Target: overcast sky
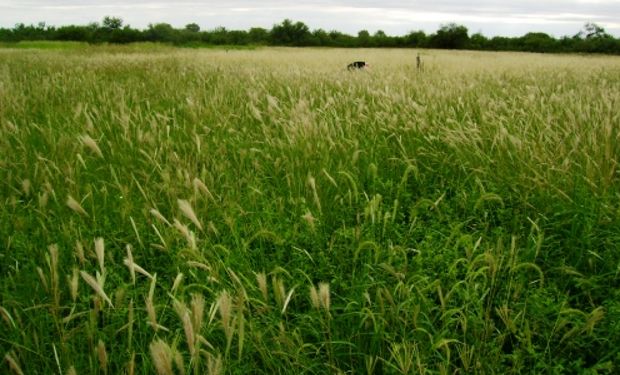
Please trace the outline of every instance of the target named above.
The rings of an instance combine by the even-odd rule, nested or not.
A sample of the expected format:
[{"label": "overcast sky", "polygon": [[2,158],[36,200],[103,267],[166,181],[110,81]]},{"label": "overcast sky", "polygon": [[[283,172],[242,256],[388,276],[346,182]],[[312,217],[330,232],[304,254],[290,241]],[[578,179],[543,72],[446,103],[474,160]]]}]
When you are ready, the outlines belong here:
[{"label": "overcast sky", "polygon": [[380,29],[391,35],[403,35],[415,29],[433,33],[442,24],[454,22],[468,26],[470,33],[481,32],[488,36],[502,35],[509,36],[519,36],[531,31],[545,32],[557,37],[576,34],[586,22],[594,22],[604,27],[610,34],[620,37],[620,0],[521,0],[517,1],[479,0],[460,1],[454,0],[298,0],[286,1],[282,0],[174,1],[141,0],[135,1],[111,0],[0,0],[0,27],[11,27],[20,22],[28,24],[43,21],[50,25],[83,24],[100,20],[106,15],[121,17],[126,23],[138,28],[144,28],[150,23],[167,22],[178,28],[192,22],[198,23],[204,30],[221,26],[231,29],[248,29],[255,26],[269,28],[287,18],[306,23],[312,29],[337,30],[355,35],[359,30],[366,29],[372,33]]}]

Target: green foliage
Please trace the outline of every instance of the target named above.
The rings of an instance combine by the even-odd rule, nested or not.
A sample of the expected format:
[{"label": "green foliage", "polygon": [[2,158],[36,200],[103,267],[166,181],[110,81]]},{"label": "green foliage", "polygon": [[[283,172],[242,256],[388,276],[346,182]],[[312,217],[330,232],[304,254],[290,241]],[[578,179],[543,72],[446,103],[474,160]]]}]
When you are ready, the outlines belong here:
[{"label": "green foliage", "polygon": [[587,23],[582,31],[572,37],[554,38],[544,33],[532,32],[520,37],[496,37],[489,39],[479,33],[469,36],[467,28],[453,23],[442,26],[436,33],[428,35],[422,31],[413,31],[403,36],[390,36],[380,29],[371,35],[367,30],[361,30],[355,37],[335,30],[329,32],[322,29],[310,30],[306,24],[287,19],[268,30],[263,28],[252,28],[248,31],[242,30],[228,30],[222,27],[202,31],[197,23],[187,24],[183,29],[177,29],[166,23],[150,24],[146,30],[138,30],[127,25],[123,27],[123,19],[106,16],[101,25],[94,23],[85,26],[69,25],[56,28],[43,23],[27,26],[19,23],[12,29],[0,29],[0,42],[36,41],[45,40],[68,41],[82,41],[90,43],[106,43],[123,44],[147,41],[189,46],[210,45],[244,46],[249,45],[352,47],[428,48],[543,52],[578,52],[620,54],[620,39],[615,39],[601,27],[592,23]]}]

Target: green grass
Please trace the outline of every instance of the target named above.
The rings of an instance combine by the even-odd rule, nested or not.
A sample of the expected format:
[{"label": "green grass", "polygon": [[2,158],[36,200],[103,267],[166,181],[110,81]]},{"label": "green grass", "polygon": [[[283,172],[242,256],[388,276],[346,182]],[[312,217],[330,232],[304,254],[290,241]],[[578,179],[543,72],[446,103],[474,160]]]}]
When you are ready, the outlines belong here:
[{"label": "green grass", "polygon": [[31,49],[54,50],[77,50],[84,49],[88,48],[89,44],[84,42],[55,41],[21,41],[14,43],[0,43],[0,47],[6,48],[25,49]]},{"label": "green grass", "polygon": [[[154,373],[157,361],[160,373],[296,373],[468,374],[473,373],[617,373],[620,360],[620,222],[618,169],[620,112],[620,59],[612,57],[564,56],[525,54],[422,51],[426,71],[415,72],[415,50],[342,50],[273,48],[242,51],[101,47],[72,51],[28,53],[13,49],[0,50],[0,352],[3,370],[18,373]],[[371,63],[370,71],[349,74],[345,64],[361,58]]]}]

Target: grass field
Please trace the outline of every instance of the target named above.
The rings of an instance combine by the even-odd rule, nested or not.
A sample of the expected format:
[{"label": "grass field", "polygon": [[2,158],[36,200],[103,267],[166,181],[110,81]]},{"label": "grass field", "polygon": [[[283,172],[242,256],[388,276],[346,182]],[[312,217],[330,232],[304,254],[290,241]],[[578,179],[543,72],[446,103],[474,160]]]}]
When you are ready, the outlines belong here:
[{"label": "grass field", "polygon": [[[0,372],[39,374],[279,374],[393,374],[618,373],[620,369],[620,58],[420,50],[426,69],[417,73],[413,50],[264,49],[237,51],[103,46],[73,49],[0,49],[0,360]],[[372,68],[364,72],[347,73],[346,63],[365,59]]]}]

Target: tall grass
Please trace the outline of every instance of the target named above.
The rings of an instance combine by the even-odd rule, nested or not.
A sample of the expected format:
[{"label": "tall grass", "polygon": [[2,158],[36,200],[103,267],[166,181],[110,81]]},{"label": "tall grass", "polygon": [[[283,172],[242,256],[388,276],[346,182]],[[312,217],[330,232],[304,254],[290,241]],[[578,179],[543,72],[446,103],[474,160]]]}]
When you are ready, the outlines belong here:
[{"label": "tall grass", "polygon": [[[403,50],[262,49],[243,51],[95,47],[67,52],[0,50],[0,353],[3,371],[15,373],[396,373],[615,373],[620,362],[620,223],[618,170],[620,113],[620,60],[613,57],[422,51],[426,71],[416,72],[414,52]],[[361,58],[371,63],[371,71],[348,73],[345,64]]]}]

